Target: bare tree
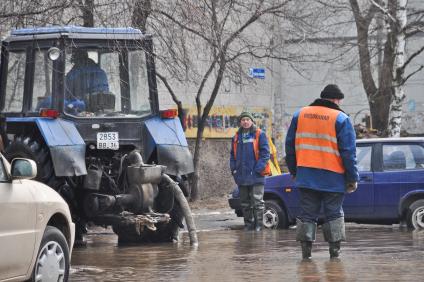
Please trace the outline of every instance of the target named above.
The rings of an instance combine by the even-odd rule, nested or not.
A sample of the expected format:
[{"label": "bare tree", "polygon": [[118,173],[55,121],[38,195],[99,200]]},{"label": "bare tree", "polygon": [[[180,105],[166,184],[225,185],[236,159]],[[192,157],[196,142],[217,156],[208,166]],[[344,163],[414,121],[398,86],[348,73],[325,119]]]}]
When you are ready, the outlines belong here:
[{"label": "bare tree", "polygon": [[12,28],[31,26],[42,26],[59,22],[63,17],[64,11],[71,6],[71,0],[45,1],[36,1],[24,0],[20,1],[6,0],[0,1],[0,34],[4,34]]},{"label": "bare tree", "polygon": [[181,0],[178,1],[156,1],[152,6],[149,27],[158,31],[162,51],[166,49],[167,56],[158,59],[166,61],[167,74],[181,83],[196,85],[196,93],[194,97],[197,109],[197,133],[194,154],[194,160],[195,170],[191,197],[194,201],[199,195],[199,173],[198,169],[201,152],[202,138],[208,116],[218,94],[224,77],[228,76],[235,80],[248,79],[239,71],[244,68],[247,62],[274,59],[297,62],[303,55],[281,51],[283,46],[272,41],[268,31],[274,18],[278,18],[284,23],[277,27],[284,33],[286,28],[291,30],[287,34],[287,38],[301,33],[303,37],[309,34],[312,26],[311,21],[316,18],[308,6],[311,1],[279,1],[265,0],[261,1],[223,0],[218,1],[210,0],[195,1]]},{"label": "bare tree", "polygon": [[[422,31],[424,24],[423,18],[424,12],[419,10],[411,10],[407,16],[407,0],[370,0],[360,6],[357,0],[349,0],[356,24],[360,68],[363,84],[369,103],[372,119],[372,125],[384,135],[399,136],[400,132],[402,111],[402,103],[405,98],[403,87],[405,83],[412,75],[421,70],[423,65],[406,76],[405,69],[424,49],[424,47],[419,48],[405,59],[405,40]],[[382,38],[381,45],[376,47],[375,52],[381,52],[382,58],[378,78],[375,79],[372,71],[373,63],[372,46],[378,38]],[[412,19],[407,25],[408,16]]]}]

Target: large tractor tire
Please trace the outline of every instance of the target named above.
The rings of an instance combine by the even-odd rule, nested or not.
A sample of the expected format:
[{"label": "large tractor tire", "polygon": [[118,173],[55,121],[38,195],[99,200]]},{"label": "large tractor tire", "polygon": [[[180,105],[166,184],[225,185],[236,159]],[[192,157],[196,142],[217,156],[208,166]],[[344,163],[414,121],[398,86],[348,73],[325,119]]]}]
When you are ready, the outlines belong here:
[{"label": "large tractor tire", "polygon": [[45,143],[37,138],[23,135],[16,135],[13,141],[6,147],[5,152],[6,157],[10,162],[15,158],[26,158],[31,159],[35,161],[37,165],[37,173],[36,180],[46,184],[56,190],[65,183],[63,178],[56,177],[54,170],[52,161],[49,150]]}]

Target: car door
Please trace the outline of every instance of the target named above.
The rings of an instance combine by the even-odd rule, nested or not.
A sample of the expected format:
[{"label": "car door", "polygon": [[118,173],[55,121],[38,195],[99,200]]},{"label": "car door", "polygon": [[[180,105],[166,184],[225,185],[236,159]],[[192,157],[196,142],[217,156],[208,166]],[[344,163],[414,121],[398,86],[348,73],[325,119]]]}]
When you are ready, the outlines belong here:
[{"label": "car door", "polygon": [[343,209],[345,213],[345,218],[350,219],[358,219],[367,217],[374,212],[373,203],[374,194],[373,189],[373,174],[372,170],[373,148],[373,144],[357,144],[357,163],[360,179],[358,183],[358,189],[353,193],[346,195],[343,205]]},{"label": "car door", "polygon": [[0,249],[0,280],[27,274],[33,256],[35,240],[35,233],[36,213],[34,199],[32,193],[18,179],[11,182],[5,168],[4,160],[0,155]]},{"label": "car door", "polygon": [[398,208],[401,188],[409,181],[408,176],[408,170],[415,170],[415,161],[412,165],[413,159],[410,148],[410,144],[400,143],[381,143],[382,159],[382,165],[375,174],[374,181],[374,195],[375,217],[384,220],[398,219]]},{"label": "car door", "polygon": [[379,171],[375,175],[375,201],[376,215],[383,220],[398,220],[398,208],[401,197],[406,193],[412,190],[419,188],[424,179],[424,151],[422,144],[406,143],[388,143],[382,145],[383,164]]}]

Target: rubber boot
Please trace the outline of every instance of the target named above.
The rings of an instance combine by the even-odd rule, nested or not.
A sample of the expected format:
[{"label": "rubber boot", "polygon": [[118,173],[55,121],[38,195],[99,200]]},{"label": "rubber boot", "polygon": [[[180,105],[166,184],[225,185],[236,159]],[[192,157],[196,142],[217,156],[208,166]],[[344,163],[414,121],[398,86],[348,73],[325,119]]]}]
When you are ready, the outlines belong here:
[{"label": "rubber boot", "polygon": [[263,209],[259,209],[254,211],[255,221],[255,231],[258,232],[262,230],[263,226],[263,216],[264,212]]},{"label": "rubber boot", "polygon": [[334,220],[324,223],[322,226],[324,238],[329,244],[329,250],[330,258],[338,258],[340,254],[341,241],[345,241],[345,228],[344,217],[341,217]]},{"label": "rubber boot", "polygon": [[246,231],[250,231],[255,229],[255,223],[253,213],[253,209],[249,208],[245,209],[243,209],[244,223],[244,230]]},{"label": "rubber boot", "polygon": [[312,243],[312,241],[301,241],[302,255],[302,259],[311,259]]},{"label": "rubber boot", "polygon": [[303,222],[299,219],[297,219],[296,241],[300,241],[302,250],[302,258],[305,259],[311,259],[312,243],[316,238],[316,230],[317,226],[315,222]]},{"label": "rubber boot", "polygon": [[329,248],[330,258],[338,258],[340,254],[340,251],[341,241],[337,241],[339,242],[329,242]]}]

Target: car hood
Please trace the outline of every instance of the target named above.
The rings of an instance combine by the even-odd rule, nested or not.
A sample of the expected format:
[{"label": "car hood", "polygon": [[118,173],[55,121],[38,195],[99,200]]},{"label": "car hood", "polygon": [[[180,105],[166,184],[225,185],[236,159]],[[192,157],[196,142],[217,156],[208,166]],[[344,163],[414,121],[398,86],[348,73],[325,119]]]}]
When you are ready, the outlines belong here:
[{"label": "car hood", "polygon": [[292,177],[289,173],[282,173],[284,174],[274,176],[266,177],[265,180],[265,187],[283,187],[288,186],[293,187],[294,185],[294,181]]},{"label": "car hood", "polygon": [[[284,174],[274,176],[270,176],[265,178],[265,185],[264,183],[265,190],[282,187],[294,187],[294,181],[292,177],[289,173],[282,173]],[[239,191],[238,187],[235,187],[231,194],[232,199],[233,198],[239,198]]]}]

